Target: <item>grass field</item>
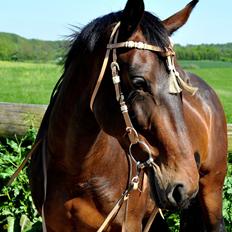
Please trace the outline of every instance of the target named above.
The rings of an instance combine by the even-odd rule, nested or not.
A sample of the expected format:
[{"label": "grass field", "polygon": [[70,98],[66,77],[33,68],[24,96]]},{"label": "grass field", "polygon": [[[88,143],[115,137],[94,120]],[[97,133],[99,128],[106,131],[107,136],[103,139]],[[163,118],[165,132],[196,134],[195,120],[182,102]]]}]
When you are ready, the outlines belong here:
[{"label": "grass field", "polygon": [[14,62],[6,62],[0,61],[0,102],[30,103],[33,104],[47,104],[52,90],[56,82],[59,78],[61,74],[62,67],[54,64],[26,63]]},{"label": "grass field", "polygon": [[[62,67],[54,64],[37,64],[31,63],[9,62],[0,61],[0,102],[30,103],[35,104],[47,104],[49,101],[50,95],[55,84],[62,72]],[[228,123],[232,123],[232,63],[228,62],[214,61],[180,61],[183,68],[192,72],[200,76],[213,87],[218,94],[224,106],[228,122]]]},{"label": "grass field", "polygon": [[182,61],[181,63],[184,68],[189,71],[196,74],[205,80],[216,92],[218,94],[221,101],[223,105],[225,110],[228,123],[232,123],[232,63],[228,62],[224,62],[216,61],[218,62],[206,61]]}]

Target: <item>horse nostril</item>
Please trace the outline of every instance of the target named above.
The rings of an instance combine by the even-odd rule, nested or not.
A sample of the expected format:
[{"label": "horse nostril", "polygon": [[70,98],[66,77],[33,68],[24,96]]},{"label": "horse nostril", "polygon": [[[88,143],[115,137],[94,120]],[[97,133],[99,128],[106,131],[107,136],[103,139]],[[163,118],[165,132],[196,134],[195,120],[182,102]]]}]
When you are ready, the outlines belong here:
[{"label": "horse nostril", "polygon": [[172,196],[174,200],[177,205],[180,205],[181,203],[184,199],[184,186],[181,184],[177,184],[174,188],[172,194]]},{"label": "horse nostril", "polygon": [[182,184],[183,183],[180,183],[176,184],[172,187],[170,192],[168,193],[167,197],[169,201],[171,207],[178,207],[183,209],[188,207],[190,203],[190,200],[197,196],[198,190],[198,188],[197,187],[195,191],[187,191],[186,185]]}]

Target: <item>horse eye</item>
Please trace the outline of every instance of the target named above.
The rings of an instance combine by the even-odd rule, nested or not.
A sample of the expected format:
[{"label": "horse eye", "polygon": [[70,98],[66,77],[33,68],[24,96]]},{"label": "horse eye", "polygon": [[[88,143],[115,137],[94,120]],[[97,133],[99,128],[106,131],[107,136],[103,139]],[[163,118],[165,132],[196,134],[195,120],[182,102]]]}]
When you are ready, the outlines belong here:
[{"label": "horse eye", "polygon": [[133,77],[132,81],[132,85],[133,83],[134,88],[139,89],[146,89],[147,88],[147,84],[146,80],[142,77]]}]

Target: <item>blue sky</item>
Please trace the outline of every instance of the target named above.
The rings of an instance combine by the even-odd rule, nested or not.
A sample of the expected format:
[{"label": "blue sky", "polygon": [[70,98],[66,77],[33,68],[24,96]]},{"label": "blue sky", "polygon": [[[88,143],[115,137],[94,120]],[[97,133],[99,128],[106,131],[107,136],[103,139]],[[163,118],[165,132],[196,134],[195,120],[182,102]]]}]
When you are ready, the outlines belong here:
[{"label": "blue sky", "polygon": [[[15,33],[27,38],[36,38],[46,40],[53,40],[62,39],[66,36],[72,33],[70,25],[82,26],[89,22],[93,19],[97,17],[113,11],[123,10],[126,0],[50,0],[1,0],[0,7],[0,31]],[[176,43],[187,44],[216,43],[221,43],[232,42],[232,0],[200,0],[193,12],[187,24],[176,33],[173,38]],[[151,12],[163,19],[168,17],[184,7],[190,1],[186,0],[145,0],[145,6],[146,10]]]}]

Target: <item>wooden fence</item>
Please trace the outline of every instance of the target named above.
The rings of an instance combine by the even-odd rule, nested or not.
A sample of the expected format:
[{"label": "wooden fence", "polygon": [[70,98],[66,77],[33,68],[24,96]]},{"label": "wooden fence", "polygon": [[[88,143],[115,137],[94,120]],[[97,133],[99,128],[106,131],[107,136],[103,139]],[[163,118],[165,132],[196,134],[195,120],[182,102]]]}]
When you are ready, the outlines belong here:
[{"label": "wooden fence", "polygon": [[[38,128],[40,124],[42,118],[47,107],[46,105],[38,105],[26,104],[4,103],[0,103],[0,137],[7,136],[11,136],[15,134],[19,135],[23,135],[31,126]],[[228,135],[231,151],[232,149],[232,124],[228,124]]]},{"label": "wooden fence", "polygon": [[29,128],[33,126],[33,127],[38,128],[40,124],[45,111],[47,107],[46,105],[38,105],[26,104],[4,103],[0,103],[0,137],[9,136],[15,135],[15,134],[19,135],[23,135]]}]

